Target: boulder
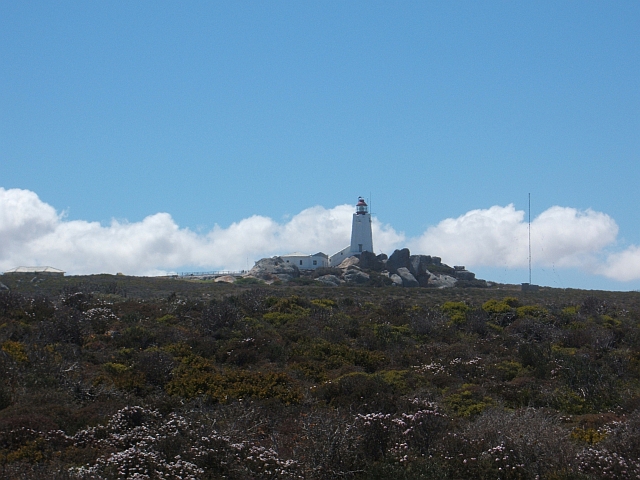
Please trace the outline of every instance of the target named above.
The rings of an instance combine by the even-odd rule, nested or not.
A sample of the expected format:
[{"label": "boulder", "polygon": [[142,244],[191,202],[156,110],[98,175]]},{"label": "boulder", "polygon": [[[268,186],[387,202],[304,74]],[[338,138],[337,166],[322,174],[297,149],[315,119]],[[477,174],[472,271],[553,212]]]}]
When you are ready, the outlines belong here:
[{"label": "boulder", "polygon": [[263,280],[270,281],[278,279],[284,281],[288,281],[294,278],[298,278],[300,275],[299,271],[296,265],[286,263],[280,256],[275,256],[270,258],[264,258],[256,262],[253,268],[249,271],[248,276],[252,276]]},{"label": "boulder", "polygon": [[399,268],[405,268],[410,269],[410,252],[408,248],[405,248],[400,250],[395,250],[391,256],[388,259],[386,263],[386,269],[391,273],[396,273]]},{"label": "boulder", "polygon": [[408,268],[404,267],[397,268],[397,274],[402,280],[402,287],[418,287],[419,283],[416,279],[411,273]]},{"label": "boulder", "polygon": [[410,271],[416,278],[426,273],[428,266],[432,264],[432,257],[427,255],[410,255],[410,266],[408,267]]},{"label": "boulder", "polygon": [[342,261],[338,267],[339,268],[344,269],[348,268],[352,266],[358,265],[360,261],[358,257],[352,256],[351,256]]},{"label": "boulder", "polygon": [[341,285],[339,284],[343,282],[337,276],[333,275],[326,275],[316,278],[316,280],[326,285],[331,286],[336,286]]},{"label": "boulder", "polygon": [[225,276],[221,276],[214,279],[214,282],[235,283],[236,278],[234,276],[230,275],[223,275]]},{"label": "boulder", "polygon": [[374,253],[365,251],[360,254],[358,266],[362,269],[377,271],[379,272],[383,270],[385,266],[386,255],[384,256],[384,261],[381,257],[381,255],[377,256]]},{"label": "boulder", "polygon": [[424,273],[416,277],[416,279],[421,287],[429,287],[429,280],[432,274],[428,273]]},{"label": "boulder", "polygon": [[363,272],[358,269],[348,269],[343,276],[345,282],[349,284],[363,284],[369,282],[370,276],[364,272]]},{"label": "boulder", "polygon": [[428,281],[429,286],[437,288],[446,288],[455,286],[457,280],[453,277],[448,275],[442,274],[432,274]]},{"label": "boulder", "polygon": [[395,274],[392,274],[388,276],[392,281],[394,286],[398,286],[402,287],[403,286],[403,282],[401,277],[399,275]]},{"label": "boulder", "polygon": [[475,274],[472,272],[465,270],[456,270],[455,273],[455,278],[459,279],[460,280],[464,280],[468,281],[475,280]]}]

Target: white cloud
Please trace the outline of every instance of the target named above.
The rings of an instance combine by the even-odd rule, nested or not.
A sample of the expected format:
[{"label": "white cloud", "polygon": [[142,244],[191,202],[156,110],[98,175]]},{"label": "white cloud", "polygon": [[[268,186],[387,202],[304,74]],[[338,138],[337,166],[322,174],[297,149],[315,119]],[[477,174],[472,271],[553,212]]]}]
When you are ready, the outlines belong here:
[{"label": "white cloud", "polygon": [[21,249],[24,243],[53,231],[60,220],[60,216],[56,212],[54,208],[41,201],[36,194],[30,191],[16,189],[6,190],[0,187],[0,258],[4,258]]},{"label": "white cloud", "polygon": [[611,254],[607,259],[606,263],[598,268],[596,272],[610,278],[621,281],[628,281],[640,279],[640,247],[633,245],[622,251]]},{"label": "white cloud", "polygon": [[[512,204],[505,207],[495,206],[488,209],[473,210],[457,218],[445,219],[435,226],[428,228],[424,234],[410,242],[411,251],[421,251],[440,256],[446,261],[475,266],[486,266],[515,268],[528,265],[528,228],[524,211],[517,211]],[[545,211],[532,221],[531,230],[532,257],[537,265],[566,267],[587,266],[603,248],[615,241],[619,227],[608,215],[590,210],[580,211],[573,208],[554,206]]]},{"label": "white cloud", "polygon": [[[334,253],[349,243],[353,205],[340,205],[329,209],[319,206],[308,208],[282,222],[261,216],[245,218],[225,228],[218,226],[203,234],[179,227],[168,213],[156,213],[138,222],[130,223],[113,220],[109,225],[78,220],[70,221],[31,191],[0,188],[0,271],[21,265],[50,265],[74,274],[106,272],[149,275],[191,266],[202,270],[243,269],[262,257],[298,251]],[[416,238],[408,237],[373,218],[374,246],[377,252],[392,253],[395,248],[408,246],[412,252],[441,256],[448,264],[464,264],[471,268],[483,266],[510,268],[526,267],[528,260],[528,228],[524,213],[510,205],[470,211],[457,218],[445,219]],[[556,206],[548,209],[532,221],[531,236],[535,266],[578,267],[590,272],[625,281],[640,278],[640,247],[634,246],[610,255],[602,263],[604,249],[614,244],[618,231],[616,222],[604,213]]]}]

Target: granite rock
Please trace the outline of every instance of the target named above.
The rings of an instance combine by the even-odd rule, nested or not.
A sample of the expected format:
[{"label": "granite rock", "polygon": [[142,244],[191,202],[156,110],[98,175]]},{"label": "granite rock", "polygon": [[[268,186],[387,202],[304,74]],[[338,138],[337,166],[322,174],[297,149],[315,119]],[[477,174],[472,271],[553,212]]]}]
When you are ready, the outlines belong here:
[{"label": "granite rock", "polygon": [[359,258],[354,256],[350,256],[341,262],[338,266],[338,268],[345,269],[355,265],[359,265],[360,260],[359,259]]},{"label": "granite rock", "polygon": [[370,277],[367,273],[363,272],[358,269],[348,269],[343,276],[345,282],[349,284],[363,284],[369,282]]},{"label": "granite rock", "polygon": [[386,254],[383,259],[380,255],[376,256],[374,253],[365,251],[360,254],[359,261],[359,265],[361,269],[370,270],[379,272],[383,270],[385,267]]},{"label": "granite rock", "polygon": [[316,278],[316,281],[318,281],[326,285],[331,286],[337,286],[341,284],[343,282],[337,276],[333,275],[325,275],[320,277]]},{"label": "granite rock", "polygon": [[410,252],[408,248],[405,248],[400,250],[395,250],[391,256],[388,259],[386,263],[386,269],[391,273],[396,273],[399,268],[405,268],[410,269]]},{"label": "granite rock", "polygon": [[419,283],[416,279],[411,273],[408,268],[404,267],[397,268],[397,275],[401,277],[403,287],[418,287]]},{"label": "granite rock", "polygon": [[236,278],[234,276],[230,275],[224,275],[214,279],[214,282],[219,283],[217,282],[231,283],[235,283]]},{"label": "granite rock", "polygon": [[429,287],[441,288],[445,288],[454,287],[457,281],[457,279],[451,276],[443,274],[432,274],[428,281]]},{"label": "granite rock", "polygon": [[299,270],[296,265],[288,264],[279,256],[268,258],[264,258],[256,262],[253,268],[249,271],[248,276],[252,276],[263,280],[270,281],[276,280],[287,281],[300,276]]}]

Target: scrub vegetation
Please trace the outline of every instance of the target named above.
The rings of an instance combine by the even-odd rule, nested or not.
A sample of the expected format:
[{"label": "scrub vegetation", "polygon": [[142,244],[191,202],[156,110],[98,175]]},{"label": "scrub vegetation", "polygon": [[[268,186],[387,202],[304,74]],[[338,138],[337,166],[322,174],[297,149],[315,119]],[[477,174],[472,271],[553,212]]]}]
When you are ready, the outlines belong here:
[{"label": "scrub vegetation", "polygon": [[361,479],[568,479],[635,478],[640,477],[640,292],[599,292],[542,288],[537,292],[523,294],[516,287],[429,289],[220,284],[211,282],[101,275],[84,277],[38,278],[5,275],[1,281],[10,288],[0,294],[0,477],[22,479],[250,479],[254,478]]}]

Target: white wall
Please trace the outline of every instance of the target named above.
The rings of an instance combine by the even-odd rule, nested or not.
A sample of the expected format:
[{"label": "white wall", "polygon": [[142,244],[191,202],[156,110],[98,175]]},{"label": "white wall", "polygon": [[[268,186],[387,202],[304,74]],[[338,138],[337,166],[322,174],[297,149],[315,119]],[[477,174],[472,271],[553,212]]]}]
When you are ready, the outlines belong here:
[{"label": "white wall", "polygon": [[331,267],[335,267],[339,265],[342,261],[351,256],[351,246],[349,245],[338,252],[332,255],[329,259],[329,264]]},{"label": "white wall", "polygon": [[[369,213],[360,215],[354,214],[353,217],[351,243],[350,248],[352,254],[358,254],[364,251],[374,252],[372,241],[372,236],[371,217]],[[359,245],[363,245],[360,250]]]},{"label": "white wall", "polygon": [[295,265],[300,269],[305,270],[314,270],[321,267],[327,267],[329,264],[328,259],[325,257],[317,255],[284,255],[280,257],[287,263]]}]

